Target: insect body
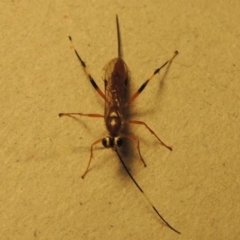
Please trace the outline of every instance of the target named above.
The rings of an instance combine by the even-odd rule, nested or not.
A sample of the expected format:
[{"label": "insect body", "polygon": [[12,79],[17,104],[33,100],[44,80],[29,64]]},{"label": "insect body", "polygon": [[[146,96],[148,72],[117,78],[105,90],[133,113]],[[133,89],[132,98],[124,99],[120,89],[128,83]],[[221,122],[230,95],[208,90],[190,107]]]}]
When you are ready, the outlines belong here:
[{"label": "insect body", "polygon": [[106,147],[110,147],[114,148],[116,146],[120,146],[123,140],[119,136],[123,127],[123,123],[125,98],[126,90],[128,79],[128,70],[126,64],[121,58],[117,58],[110,61],[105,67],[106,73],[104,83],[105,81],[105,95],[108,101],[105,101],[105,121],[106,127],[109,133],[109,137],[103,139],[103,145]]},{"label": "insect body", "polygon": [[[138,188],[157,214],[169,228],[180,234],[180,232],[173,228],[161,215],[153,205],[133,177],[126,166],[119,153],[117,148],[122,146],[123,138],[127,138],[136,142],[139,155],[145,167],[146,164],[141,155],[138,138],[132,135],[127,135],[122,133],[123,125],[126,124],[133,124],[144,125],[156,138],[161,144],[170,150],[172,150],[172,148],[164,143],[145,122],[137,120],[128,120],[124,119],[124,111],[126,107],[136,99],[145,88],[150,80],[164,67],[171,62],[178,53],[177,50],[171,59],[165,62],[162,66],[155,70],[153,74],[144,82],[135,94],[126,101],[126,96],[128,80],[128,67],[121,57],[121,48],[120,33],[118,17],[116,16],[118,46],[118,47],[118,57],[110,61],[104,68],[105,72],[104,82],[105,86],[105,95],[100,89],[88,71],[85,62],[81,58],[75,48],[74,49],[75,53],[81,64],[91,84],[98,93],[105,101],[105,110],[104,115],[100,114],[69,113],[60,113],[59,116],[66,116],[73,117],[77,115],[98,118],[104,118],[106,128],[108,132],[108,136],[97,140],[91,144],[90,151],[90,158],[86,169],[81,178],[85,177],[89,169],[93,155],[93,146],[101,142],[105,148],[112,148],[117,154],[125,169],[134,183]],[[72,44],[71,36],[69,38]]]}]

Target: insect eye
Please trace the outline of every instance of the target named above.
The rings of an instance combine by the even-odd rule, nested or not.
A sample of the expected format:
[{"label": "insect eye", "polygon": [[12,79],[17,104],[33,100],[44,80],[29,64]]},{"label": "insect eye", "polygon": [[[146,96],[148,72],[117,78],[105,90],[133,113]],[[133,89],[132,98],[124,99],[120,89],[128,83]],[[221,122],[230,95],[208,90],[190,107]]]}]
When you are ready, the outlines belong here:
[{"label": "insect eye", "polygon": [[110,141],[109,137],[104,138],[102,140],[102,144],[105,148],[109,148],[110,146]]},{"label": "insect eye", "polygon": [[123,142],[122,138],[118,138],[120,137],[116,138],[115,139],[115,145],[119,147],[121,147]]}]

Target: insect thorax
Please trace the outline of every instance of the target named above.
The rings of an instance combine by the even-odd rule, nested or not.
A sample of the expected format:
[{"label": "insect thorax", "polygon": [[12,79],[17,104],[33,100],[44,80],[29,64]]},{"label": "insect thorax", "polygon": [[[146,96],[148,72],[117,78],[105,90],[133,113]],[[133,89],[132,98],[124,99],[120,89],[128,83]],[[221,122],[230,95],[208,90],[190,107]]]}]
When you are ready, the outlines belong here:
[{"label": "insect thorax", "polygon": [[120,114],[119,107],[117,106],[111,106],[109,110],[106,114],[105,120],[107,131],[108,129],[109,134],[111,137],[115,137],[119,135],[119,133],[121,130],[123,123],[122,115]]}]

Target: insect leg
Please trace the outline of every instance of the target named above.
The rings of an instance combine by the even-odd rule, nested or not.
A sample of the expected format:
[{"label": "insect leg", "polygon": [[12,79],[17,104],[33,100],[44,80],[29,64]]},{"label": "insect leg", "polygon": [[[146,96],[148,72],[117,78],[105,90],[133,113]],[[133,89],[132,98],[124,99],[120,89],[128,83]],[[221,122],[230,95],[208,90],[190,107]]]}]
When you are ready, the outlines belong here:
[{"label": "insect leg", "polygon": [[[74,117],[74,115],[85,116],[89,117],[93,117],[104,118],[104,116],[99,114],[90,114],[74,113],[59,113],[59,117],[65,116]],[[91,144],[90,151],[90,158],[86,169],[82,176],[82,178],[84,178],[88,171],[90,166],[91,161],[93,157],[93,146],[97,144],[102,141],[102,137],[101,139],[99,139],[93,143]]]},{"label": "insect leg", "polygon": [[137,91],[137,92],[130,97],[130,99],[126,102],[125,106],[129,105],[130,103],[134,101],[145,88],[149,82],[151,80],[152,80],[155,75],[160,72],[160,70],[164,67],[169,63],[169,65],[178,53],[178,51],[175,51],[175,52],[171,59],[165,62],[162,66],[155,70],[153,74],[145,81]]},{"label": "insect leg", "polygon": [[169,146],[164,143],[155,133],[145,122],[136,120],[128,120],[130,121],[126,121],[126,123],[137,124],[144,125],[150,132],[151,133],[157,138],[160,143],[171,151],[172,151],[172,147]]},{"label": "insect leg", "polygon": [[73,117],[73,115],[85,116],[89,117],[93,117],[104,118],[104,116],[100,114],[90,114],[76,113],[59,113],[59,117],[66,116]]},{"label": "insect leg", "polygon": [[97,144],[102,141],[102,137],[101,139],[99,139],[93,143],[91,144],[90,151],[90,158],[86,169],[82,176],[83,180],[86,175],[88,173],[92,158],[93,158],[93,146]]},{"label": "insect leg", "polygon": [[85,63],[81,58],[79,54],[75,48],[73,44],[73,42],[71,36],[69,36],[69,40],[71,41],[73,49],[74,49],[76,55],[82,66],[85,73],[89,79],[91,83],[94,88],[103,99],[107,101],[107,99],[105,95],[98,86],[95,81],[92,77],[90,73],[88,71]]},{"label": "insect leg", "polygon": [[121,134],[122,137],[127,138],[136,142],[137,142],[137,147],[140,158],[143,163],[145,167],[147,166],[141,154],[140,149],[140,145],[139,147],[140,143],[140,142],[138,138],[132,135],[127,135]]}]

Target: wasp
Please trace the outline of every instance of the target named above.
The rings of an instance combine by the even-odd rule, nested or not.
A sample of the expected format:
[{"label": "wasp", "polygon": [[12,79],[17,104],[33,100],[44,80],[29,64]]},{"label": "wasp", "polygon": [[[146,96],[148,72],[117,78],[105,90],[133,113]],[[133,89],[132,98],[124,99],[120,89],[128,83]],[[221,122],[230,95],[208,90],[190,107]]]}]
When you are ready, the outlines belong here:
[{"label": "wasp", "polygon": [[124,137],[136,142],[139,155],[145,167],[147,165],[142,157],[139,145],[139,139],[133,135],[123,133],[124,124],[136,124],[145,126],[163,146],[172,151],[172,148],[163,142],[145,122],[137,120],[131,120],[125,119],[125,110],[140,94],[144,90],[148,84],[161,69],[172,62],[172,61],[179,52],[175,51],[173,56],[161,66],[154,71],[153,73],[140,87],[127,101],[126,98],[126,94],[128,86],[129,76],[129,71],[127,66],[121,56],[121,40],[118,16],[116,16],[116,20],[118,49],[118,57],[108,62],[104,68],[105,74],[104,79],[105,93],[100,89],[91,75],[85,63],[77,51],[73,44],[72,38],[68,36],[77,57],[85,73],[93,87],[105,102],[105,107],[104,114],[67,113],[59,113],[59,117],[66,116],[70,117],[79,116],[83,116],[95,118],[104,118],[105,124],[108,134],[106,137],[98,139],[91,144],[90,151],[90,158],[86,169],[82,176],[83,179],[88,172],[90,167],[93,156],[93,147],[101,142],[104,147],[113,149],[117,154],[123,166],[134,183],[152,207],[155,212],[168,227],[180,235],[180,232],[171,226],[158,211],[135,180],[122,159],[117,149],[122,146]]}]

